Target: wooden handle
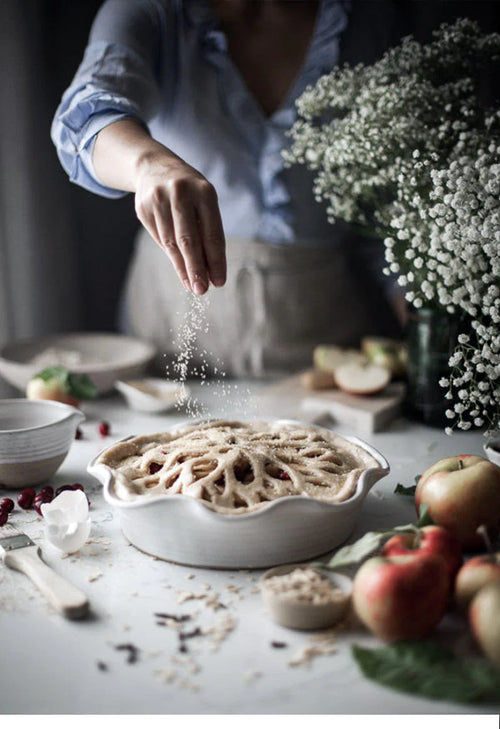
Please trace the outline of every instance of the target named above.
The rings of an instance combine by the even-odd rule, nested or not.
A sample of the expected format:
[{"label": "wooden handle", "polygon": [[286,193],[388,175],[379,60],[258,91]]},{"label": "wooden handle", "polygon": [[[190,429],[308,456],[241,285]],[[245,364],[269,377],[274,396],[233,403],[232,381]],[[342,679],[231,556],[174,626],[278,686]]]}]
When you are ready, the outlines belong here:
[{"label": "wooden handle", "polygon": [[87,613],[89,605],[87,597],[84,593],[58,574],[42,560],[39,547],[29,546],[8,552],[4,557],[4,561],[7,566],[27,575],[46,597],[56,610],[68,618],[73,619],[83,618]]}]

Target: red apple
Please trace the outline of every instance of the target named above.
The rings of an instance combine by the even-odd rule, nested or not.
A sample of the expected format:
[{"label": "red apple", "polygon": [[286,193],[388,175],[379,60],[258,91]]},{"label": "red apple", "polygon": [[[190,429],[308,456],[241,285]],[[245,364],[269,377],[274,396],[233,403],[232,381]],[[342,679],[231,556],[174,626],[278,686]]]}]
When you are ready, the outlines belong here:
[{"label": "red apple", "polygon": [[415,494],[415,502],[418,513],[423,504],[427,505],[429,515],[434,523],[447,529],[458,539],[464,549],[480,548],[484,544],[476,529],[482,525],[496,529],[500,526],[500,467],[481,457],[473,455],[461,455],[442,459],[426,470],[419,480]]},{"label": "red apple", "polygon": [[460,610],[466,611],[475,595],[485,586],[493,582],[500,582],[500,553],[475,556],[471,558],[462,566],[457,575],[455,583],[455,601]]},{"label": "red apple", "polygon": [[473,599],[469,609],[469,620],[472,631],[477,641],[483,652],[491,661],[500,667],[500,582],[494,582],[480,589]]},{"label": "red apple", "polygon": [[433,555],[417,555],[396,556],[388,558],[379,556],[367,560],[357,572],[354,580],[352,600],[355,611],[362,623],[378,637],[386,641],[391,641],[422,638],[432,633],[445,613],[449,596],[449,580],[447,568],[444,560]]},{"label": "red apple", "polygon": [[382,556],[389,557],[400,555],[433,555],[443,559],[446,565],[449,578],[450,590],[453,586],[456,575],[463,562],[463,558],[461,546],[457,539],[448,530],[438,526],[425,526],[417,531],[404,533],[392,537],[384,546],[381,552]]}]

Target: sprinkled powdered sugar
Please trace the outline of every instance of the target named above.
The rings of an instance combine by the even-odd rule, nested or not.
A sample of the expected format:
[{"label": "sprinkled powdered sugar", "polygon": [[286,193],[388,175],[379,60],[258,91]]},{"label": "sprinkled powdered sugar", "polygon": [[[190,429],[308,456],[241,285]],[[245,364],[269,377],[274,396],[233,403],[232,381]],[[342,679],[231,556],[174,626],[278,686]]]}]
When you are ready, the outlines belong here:
[{"label": "sprinkled powdered sugar", "polygon": [[227,382],[223,362],[210,351],[200,346],[198,340],[200,333],[208,334],[209,324],[207,313],[210,301],[208,297],[202,297],[189,293],[189,305],[183,313],[181,324],[176,332],[171,330],[176,355],[172,363],[166,366],[166,375],[181,385],[176,406],[179,410],[182,406],[190,418],[210,418],[214,417],[210,407],[191,396],[187,395],[186,383],[188,379],[195,378],[220,401],[221,408],[218,412],[218,417],[227,415],[231,408],[231,401],[237,398],[239,408],[243,416],[247,415],[250,405],[250,390],[236,384]]}]

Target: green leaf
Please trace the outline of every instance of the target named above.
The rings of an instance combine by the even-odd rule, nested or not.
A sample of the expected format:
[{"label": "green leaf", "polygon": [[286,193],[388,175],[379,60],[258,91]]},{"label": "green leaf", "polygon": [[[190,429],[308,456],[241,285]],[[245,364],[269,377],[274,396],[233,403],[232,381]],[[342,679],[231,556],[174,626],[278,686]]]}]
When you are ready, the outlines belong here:
[{"label": "green leaf", "polygon": [[421,528],[425,526],[434,525],[434,522],[431,517],[429,513],[428,505],[424,503],[420,507],[418,516],[419,516],[418,520],[417,525]]},{"label": "green leaf", "polygon": [[35,378],[41,379],[47,383],[55,381],[63,392],[79,399],[91,399],[97,396],[97,391],[94,385],[88,376],[84,374],[77,374],[73,373],[61,366],[52,366],[45,369],[35,375]]},{"label": "green leaf", "polygon": [[385,542],[393,536],[402,532],[414,532],[418,529],[412,524],[396,527],[390,530],[374,532],[368,532],[358,540],[352,544],[347,545],[336,552],[327,564],[315,565],[330,569],[337,568],[359,563],[381,549]]},{"label": "green leaf", "polygon": [[422,475],[418,475],[414,477],[415,483],[412,485],[407,487],[400,483],[397,484],[394,493],[403,495],[414,496],[418,482]]},{"label": "green leaf", "polygon": [[79,399],[92,399],[96,397],[97,393],[96,387],[88,376],[84,374],[78,374],[70,373],[68,379],[69,393]]},{"label": "green leaf", "polygon": [[63,386],[66,382],[69,375],[69,371],[61,366],[52,366],[46,368],[40,372],[35,375],[35,377],[41,379],[45,382],[50,382],[51,380],[55,380]]},{"label": "green leaf", "polygon": [[433,641],[401,641],[376,649],[368,649],[355,644],[352,648],[353,657],[367,678],[390,688],[435,699],[446,700],[462,703],[496,702],[500,701],[500,671],[486,660],[458,657],[452,652]]}]

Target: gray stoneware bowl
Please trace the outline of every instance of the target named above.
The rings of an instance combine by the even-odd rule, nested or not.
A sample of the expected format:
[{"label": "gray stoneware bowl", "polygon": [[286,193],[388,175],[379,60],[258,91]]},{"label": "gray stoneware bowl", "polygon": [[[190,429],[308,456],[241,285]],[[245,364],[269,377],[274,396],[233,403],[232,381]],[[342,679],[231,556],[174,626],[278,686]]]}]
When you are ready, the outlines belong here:
[{"label": "gray stoneware bowl", "polygon": [[64,460],[74,440],[77,427],[86,418],[81,411],[69,405],[47,400],[31,400],[20,398],[0,400],[0,488],[21,488],[39,484],[49,479],[57,470]]},{"label": "gray stoneware bowl", "polygon": [[[355,437],[344,438],[363,448],[377,460],[379,466],[365,471],[360,475],[354,495],[344,502],[333,504],[302,496],[287,496],[267,503],[257,511],[243,514],[229,515],[215,512],[196,499],[183,495],[163,495],[135,501],[124,501],[115,495],[115,473],[111,468],[96,462],[104,451],[96,456],[88,466],[88,472],[102,483],[104,498],[112,506],[119,517],[123,533],[132,544],[142,551],[162,559],[189,566],[232,569],[260,569],[312,559],[337,547],[347,539],[355,528],[364,499],[374,484],[390,472],[389,465],[386,459],[370,445]],[[306,425],[295,421],[279,420],[274,423]],[[188,424],[184,423],[170,430],[173,434]]]}]

